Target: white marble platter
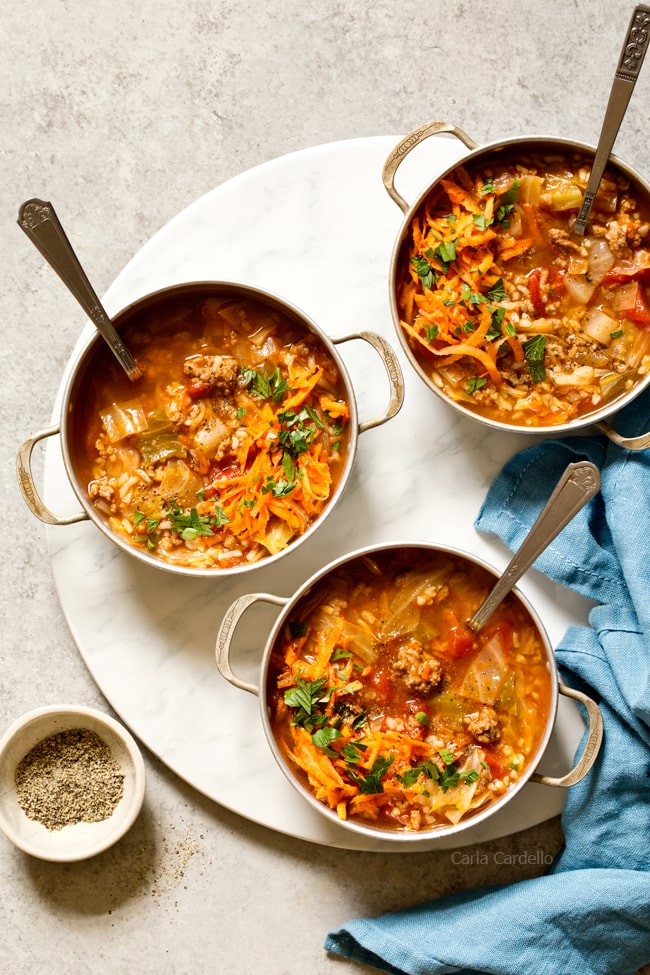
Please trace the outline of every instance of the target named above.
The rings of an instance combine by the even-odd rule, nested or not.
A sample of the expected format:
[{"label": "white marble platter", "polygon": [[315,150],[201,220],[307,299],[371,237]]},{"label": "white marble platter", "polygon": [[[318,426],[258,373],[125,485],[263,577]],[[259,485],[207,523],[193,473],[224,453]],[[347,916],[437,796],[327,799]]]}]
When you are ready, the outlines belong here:
[{"label": "white marble platter", "polygon": [[[116,279],[103,300],[110,314],[157,288],[194,280],[231,280],[267,289],[299,307],[331,338],[361,329],[379,332],[393,345],[404,370],[406,393],[403,408],[393,420],[360,435],[353,471],[341,501],[314,535],[277,564],[235,577],[192,580],[140,564],[111,543],[90,522],[48,528],[47,537],[55,583],[69,626],[89,671],[117,714],[155,755],[198,791],[245,818],[297,838],[341,848],[404,852],[396,841],[366,839],[328,822],[294,792],[270,754],[261,726],[258,698],[229,685],[216,670],[214,642],[224,611],[242,593],[267,592],[289,597],[307,577],[332,559],[370,543],[431,540],[464,548],[503,568],[508,554],[498,542],[480,537],[472,526],[488,487],[507,457],[532,443],[529,435],[497,433],[455,414],[423,385],[405,360],[394,331],[389,308],[389,263],[403,217],[381,184],[382,165],[400,138],[381,136],[318,146],[279,158],[226,182],[184,210],[146,244]],[[420,849],[455,847],[499,837],[542,822],[562,810],[563,791],[529,783],[503,810],[453,839],[423,839]],[[388,401],[388,381],[377,355],[365,342],[351,342],[337,346],[355,388],[360,421],[381,415]],[[406,200],[414,200],[423,188],[465,152],[460,142],[438,135],[417,148],[402,164],[395,183]],[[531,571],[520,585],[545,619],[551,640],[556,643],[570,623],[585,621],[587,606],[571,593]],[[260,658],[277,608],[258,603],[244,618],[233,643],[233,665],[242,678],[258,683]],[[584,728],[572,703],[561,698],[554,733],[540,770],[553,774],[569,768]],[[57,437],[47,444],[44,496],[49,507],[61,516],[80,509],[65,474]],[[80,345],[93,327],[87,324]]]}]

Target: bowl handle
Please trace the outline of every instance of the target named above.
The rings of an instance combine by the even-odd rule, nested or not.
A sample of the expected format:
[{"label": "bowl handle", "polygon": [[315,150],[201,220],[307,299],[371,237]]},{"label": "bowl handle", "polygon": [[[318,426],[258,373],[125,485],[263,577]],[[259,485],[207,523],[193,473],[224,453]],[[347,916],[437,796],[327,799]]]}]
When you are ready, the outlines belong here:
[{"label": "bowl handle", "polygon": [[384,186],[392,200],[397,204],[404,213],[408,211],[409,205],[397,191],[394,185],[394,178],[397,170],[402,161],[415,146],[430,136],[441,133],[448,133],[453,135],[461,141],[470,150],[476,149],[479,145],[460,128],[452,123],[441,121],[431,121],[423,124],[407,135],[396,147],[386,161],[383,168],[382,175]]},{"label": "bowl handle", "polygon": [[589,772],[598,754],[601,745],[603,734],[603,722],[599,707],[591,698],[579,691],[559,683],[559,692],[580,702],[586,708],[588,721],[588,730],[586,742],[581,756],[575,766],[565,775],[558,778],[535,773],[531,777],[531,781],[545,785],[566,787],[576,784]]},{"label": "bowl handle", "polygon": [[280,597],[266,593],[253,593],[241,596],[233,602],[224,615],[216,639],[215,653],[217,666],[222,676],[232,685],[255,695],[259,696],[259,690],[258,686],[245,681],[240,678],[233,672],[230,661],[231,640],[235,629],[241,617],[248,608],[257,601],[264,601],[283,607],[289,600],[285,597]]},{"label": "bowl handle", "polygon": [[23,443],[17,454],[17,472],[20,489],[24,499],[31,512],[44,523],[52,525],[67,525],[88,519],[88,515],[84,512],[62,517],[56,515],[48,509],[42,501],[36,489],[31,469],[31,455],[36,444],[41,440],[60,433],[59,425],[40,431]]},{"label": "bowl handle", "polygon": [[598,428],[613,442],[619,446],[633,451],[647,449],[650,445],[650,432],[634,437],[624,437],[619,434],[607,423],[603,421],[597,424]]},{"label": "bowl handle", "polygon": [[331,339],[334,345],[356,339],[361,339],[369,343],[379,354],[387,373],[390,385],[390,399],[387,409],[381,416],[360,423],[359,428],[360,433],[382,424],[397,414],[403,405],[404,397],[404,380],[401,367],[391,347],[383,337],[376,333],[368,331],[362,331]]}]

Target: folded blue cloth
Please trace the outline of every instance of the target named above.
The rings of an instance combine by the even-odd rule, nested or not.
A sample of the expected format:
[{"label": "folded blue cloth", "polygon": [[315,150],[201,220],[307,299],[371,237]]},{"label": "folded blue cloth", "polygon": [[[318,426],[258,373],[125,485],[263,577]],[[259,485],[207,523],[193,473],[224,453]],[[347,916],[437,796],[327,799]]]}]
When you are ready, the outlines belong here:
[{"label": "folded blue cloth", "polygon": [[[602,491],[570,523],[536,562],[537,569],[597,602],[589,617],[590,627],[570,627],[555,652],[563,682],[585,691],[599,703],[604,721],[604,741],[595,765],[582,781],[569,789],[562,821],[567,846],[545,876],[522,882],[476,889],[375,918],[353,920],[327,935],[325,949],[394,975],[430,975],[453,972],[510,975],[631,975],[650,960],[650,450],[632,453],[600,437],[580,437],[538,443],[510,460],[490,489],[477,521],[478,530],[500,536],[513,550],[520,544],[567,464],[578,459],[591,459],[601,469]],[[650,429],[650,395],[647,391],[620,415],[616,428],[629,437]]]}]

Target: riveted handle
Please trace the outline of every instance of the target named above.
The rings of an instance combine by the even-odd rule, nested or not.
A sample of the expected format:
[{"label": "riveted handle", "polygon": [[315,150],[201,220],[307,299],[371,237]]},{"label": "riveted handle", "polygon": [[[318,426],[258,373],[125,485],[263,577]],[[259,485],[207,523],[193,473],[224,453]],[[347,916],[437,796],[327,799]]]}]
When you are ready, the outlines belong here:
[{"label": "riveted handle", "polygon": [[360,339],[369,343],[379,354],[388,376],[390,387],[390,397],[386,411],[378,417],[360,423],[359,428],[360,433],[384,423],[397,414],[403,405],[404,397],[404,381],[401,367],[390,345],[383,337],[376,333],[368,331],[351,333],[331,340],[335,345],[349,341]]},{"label": "riveted handle", "polygon": [[561,777],[553,777],[535,773],[531,776],[531,780],[540,784],[558,787],[569,787],[580,781],[591,769],[599,752],[603,735],[603,720],[599,707],[592,699],[582,692],[564,685],[560,684],[558,688],[560,694],[579,701],[586,709],[588,721],[588,732],[586,742],[581,755],[575,766],[565,775]]},{"label": "riveted handle", "polygon": [[432,121],[423,124],[408,134],[395,148],[384,164],[382,176],[384,186],[392,200],[397,204],[405,214],[410,206],[398,192],[393,184],[396,172],[404,158],[419,144],[430,136],[443,133],[447,133],[455,136],[470,150],[477,148],[478,144],[460,128],[452,123],[444,121]]},{"label": "riveted handle", "polygon": [[634,451],[646,449],[650,447],[650,431],[641,435],[633,437],[624,437],[618,433],[611,425],[604,421],[597,424],[599,429],[614,443],[623,448]]},{"label": "riveted handle", "polygon": [[232,685],[255,695],[259,696],[259,687],[238,677],[232,669],[230,658],[231,645],[235,630],[239,621],[248,608],[257,602],[266,602],[283,607],[289,600],[285,597],[280,597],[266,593],[254,593],[244,595],[235,600],[227,610],[222,620],[216,639],[215,653],[217,666],[222,676]]},{"label": "riveted handle", "polygon": [[58,425],[40,431],[25,441],[19,449],[17,456],[17,473],[20,490],[27,505],[33,514],[43,522],[50,525],[68,525],[84,520],[88,520],[88,515],[84,512],[68,516],[58,516],[49,510],[41,499],[36,488],[31,468],[31,459],[33,450],[37,443],[42,440],[58,434],[60,430]]}]

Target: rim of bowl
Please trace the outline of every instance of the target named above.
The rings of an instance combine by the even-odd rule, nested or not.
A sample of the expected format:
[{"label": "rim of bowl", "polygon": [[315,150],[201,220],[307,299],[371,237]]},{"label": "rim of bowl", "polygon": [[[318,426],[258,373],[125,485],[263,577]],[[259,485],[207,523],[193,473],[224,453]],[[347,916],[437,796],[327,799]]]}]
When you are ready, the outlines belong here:
[{"label": "rim of bowl", "polygon": [[192,578],[230,578],[272,565],[295,550],[318,530],[337,505],[348,483],[355,458],[359,434],[358,409],[353,385],[344,361],[333,342],[307,313],[281,296],[269,291],[235,281],[204,280],[183,282],[158,289],[144,295],[122,308],[112,319],[119,326],[122,319],[160,300],[185,293],[215,291],[232,292],[276,306],[313,333],[324,345],[335,361],[345,388],[350,415],[349,425],[350,437],[348,453],[337,484],[324,509],[302,534],[281,551],[252,562],[226,568],[195,567],[170,563],[128,543],[125,539],[113,532],[89,500],[76,474],[68,439],[67,415],[74,385],[79,379],[82,368],[104,341],[99,334],[90,334],[86,342],[78,351],[71,368],[63,383],[60,417],[61,449],[68,482],[88,518],[106,539],[130,556],[157,569]]},{"label": "rim of bowl", "polygon": [[407,843],[415,843],[449,837],[475,827],[504,807],[521,791],[537,768],[548,746],[556,721],[559,696],[559,679],[550,639],[537,610],[516,585],[511,590],[529,614],[538,631],[545,649],[547,668],[551,684],[550,701],[543,734],[534,755],[521,776],[499,799],[458,823],[419,831],[412,831],[375,827],[351,819],[342,821],[334,811],[320,802],[293,772],[280,752],[271,728],[267,702],[267,675],[271,656],[280,631],[293,609],[315,584],[346,563],[364,556],[397,549],[416,549],[421,551],[438,552],[462,558],[486,570],[497,580],[502,572],[482,558],[456,547],[432,542],[401,541],[390,543],[369,545],[337,558],[316,572],[295,591],[276,619],[266,644],[261,663],[259,695],[260,711],[264,732],[275,761],[298,794],[323,816],[340,827],[373,839],[384,839]]},{"label": "rim of bowl", "polygon": [[[459,402],[453,400],[437,387],[415,356],[404,330],[401,326],[397,306],[395,285],[399,258],[412,220],[419,208],[442,180],[458,167],[484,155],[515,149],[520,144],[541,149],[545,145],[559,149],[580,151],[588,155],[595,155],[596,147],[591,144],[549,135],[525,134],[490,142],[469,151],[450,165],[422,190],[405,214],[391,252],[389,268],[389,300],[394,330],[411,367],[428,389],[459,414],[492,429],[512,433],[547,435],[552,434],[558,435],[587,427],[614,416],[640,394],[650,383],[650,372],[635,383],[632,389],[587,415],[556,425],[531,425],[509,424],[503,421],[485,417]],[[643,190],[650,205],[650,183],[640,174],[619,157],[613,154],[608,159],[608,166],[618,169],[632,184]]]}]

